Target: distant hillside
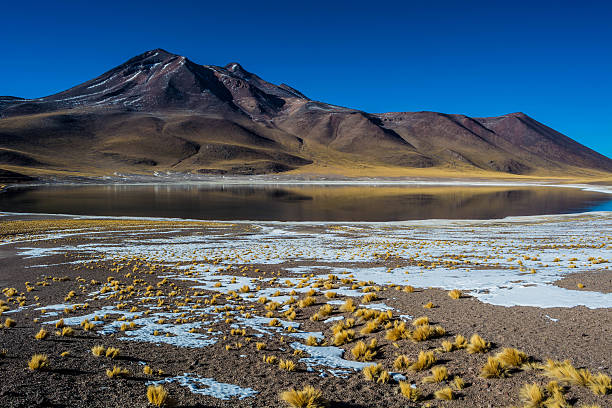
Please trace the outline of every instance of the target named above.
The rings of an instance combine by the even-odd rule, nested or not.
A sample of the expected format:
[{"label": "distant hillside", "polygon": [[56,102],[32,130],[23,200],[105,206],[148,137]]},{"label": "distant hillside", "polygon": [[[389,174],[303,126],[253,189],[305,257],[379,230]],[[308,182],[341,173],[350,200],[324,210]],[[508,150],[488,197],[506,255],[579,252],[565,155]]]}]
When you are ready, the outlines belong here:
[{"label": "distant hillside", "polygon": [[551,129],[522,113],[513,113],[498,117],[480,118],[430,112],[409,112],[374,114],[314,101],[287,85],[274,85],[245,70],[235,62],[223,67],[197,64],[183,57],[158,49],[135,57],[98,77],[60,93],[37,99],[0,97],[0,168],[29,174],[51,174],[102,175],[117,172],[150,174],[155,171],[191,172],[205,174],[251,174],[283,172],[293,170],[317,172],[326,167],[351,168],[431,169],[437,171],[534,175],[598,174],[612,172],[612,160]]}]

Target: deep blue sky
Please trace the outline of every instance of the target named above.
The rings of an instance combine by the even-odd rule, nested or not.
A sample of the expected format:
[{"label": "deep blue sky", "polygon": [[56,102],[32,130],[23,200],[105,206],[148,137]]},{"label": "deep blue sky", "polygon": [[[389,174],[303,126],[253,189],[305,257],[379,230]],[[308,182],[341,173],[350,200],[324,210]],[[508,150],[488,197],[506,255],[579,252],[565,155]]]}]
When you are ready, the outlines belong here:
[{"label": "deep blue sky", "polygon": [[142,52],[158,47],[186,56],[197,63],[223,65],[233,61],[239,62],[248,70],[274,83],[287,83],[314,99],[373,112],[429,110],[478,116],[489,116],[521,111],[610,157],[612,152],[612,5],[606,1],[502,2],[438,1],[429,6],[428,2],[290,1],[275,2],[255,1],[145,1],[57,1],[5,1],[0,8],[0,31],[3,57],[0,63],[0,95],[36,97],[55,93],[92,78]]}]

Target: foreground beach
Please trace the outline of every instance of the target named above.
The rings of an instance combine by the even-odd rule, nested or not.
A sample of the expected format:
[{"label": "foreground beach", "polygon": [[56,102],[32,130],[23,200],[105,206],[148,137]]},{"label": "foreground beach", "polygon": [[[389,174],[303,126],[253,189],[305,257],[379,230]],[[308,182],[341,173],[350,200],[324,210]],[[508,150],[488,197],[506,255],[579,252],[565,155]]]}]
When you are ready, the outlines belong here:
[{"label": "foreground beach", "polygon": [[[214,222],[2,214],[0,225],[2,321],[11,320],[0,332],[1,367],[0,402],[3,406],[147,406],[146,386],[161,383],[178,406],[250,407],[283,406],[279,393],[312,384],[333,407],[393,407],[416,406],[482,407],[528,406],[530,397],[520,391],[526,383],[541,386],[541,406],[612,406],[608,376],[612,370],[612,273],[610,269],[612,214],[604,212],[572,215],[520,217],[485,221],[437,220],[387,223],[255,222]],[[33,354],[46,354],[48,366],[40,371],[27,369]],[[108,377],[107,372],[115,366],[128,371]],[[95,345],[105,348],[100,357],[91,352]],[[48,333],[41,340],[34,337],[43,328]],[[366,368],[380,363],[379,371]]]}]

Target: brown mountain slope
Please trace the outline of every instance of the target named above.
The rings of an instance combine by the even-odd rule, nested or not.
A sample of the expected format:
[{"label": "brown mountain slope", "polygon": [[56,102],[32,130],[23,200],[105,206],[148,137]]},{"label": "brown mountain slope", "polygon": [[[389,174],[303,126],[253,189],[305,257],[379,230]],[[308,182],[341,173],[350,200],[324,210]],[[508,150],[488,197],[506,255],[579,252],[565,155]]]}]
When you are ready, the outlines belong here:
[{"label": "brown mountain slope", "polygon": [[431,112],[412,112],[373,114],[314,101],[287,85],[274,85],[245,70],[235,62],[223,67],[195,64],[186,58],[158,49],[137,56],[96,78],[55,95],[34,99],[0,97],[0,167],[26,174],[55,174],[66,172],[73,174],[151,173],[155,171],[246,174],[288,171],[319,171],[327,166],[339,168],[383,168],[401,170],[422,169],[423,174],[440,172],[545,175],[605,174],[612,171],[612,161],[521,113],[492,118],[475,118]]}]

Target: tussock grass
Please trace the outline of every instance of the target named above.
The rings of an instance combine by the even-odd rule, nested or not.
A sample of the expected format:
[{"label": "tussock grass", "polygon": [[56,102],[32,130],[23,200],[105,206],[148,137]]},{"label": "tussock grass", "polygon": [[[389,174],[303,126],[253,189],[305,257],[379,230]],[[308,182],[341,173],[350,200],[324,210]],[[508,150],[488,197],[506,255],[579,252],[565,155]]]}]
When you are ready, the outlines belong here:
[{"label": "tussock grass", "polygon": [[307,296],[299,301],[298,304],[298,305],[300,308],[304,308],[315,304],[317,299],[311,296]]},{"label": "tussock grass", "polygon": [[49,366],[48,356],[44,354],[34,354],[31,358],[28,364],[28,366],[29,370],[34,371],[44,370],[48,368]]},{"label": "tussock grass", "polygon": [[325,408],[327,404],[322,395],[321,391],[311,386],[307,386],[300,390],[292,389],[288,391],[285,391],[280,394],[280,398],[292,408]]},{"label": "tussock grass", "polygon": [[281,359],[280,361],[279,359],[279,368],[286,371],[295,371],[296,366],[294,362],[290,360],[285,360]]},{"label": "tussock grass", "polygon": [[97,345],[93,347],[92,347],[91,351],[94,356],[99,357],[105,354],[106,350],[107,349],[103,346]]},{"label": "tussock grass", "polygon": [[351,313],[355,311],[356,307],[353,300],[350,298],[349,298],[340,306],[339,310],[342,312],[347,312]]},{"label": "tussock grass", "polygon": [[519,367],[526,363],[529,359],[527,354],[514,348],[505,348],[495,356],[496,358],[506,365],[512,367]]},{"label": "tussock grass", "polygon": [[159,385],[150,385],[147,389],[147,393],[146,393],[149,403],[155,406],[160,407],[169,405],[169,394],[163,386]]},{"label": "tussock grass", "polygon": [[471,336],[470,341],[467,345],[467,351],[472,354],[479,353],[485,353],[490,349],[491,345],[490,343],[485,341],[480,335],[476,334]]},{"label": "tussock grass", "polygon": [[364,295],[362,299],[362,303],[369,303],[378,299],[376,293],[368,293]]},{"label": "tussock grass", "polygon": [[106,370],[106,374],[109,378],[122,377],[129,375],[129,371],[126,369],[121,368],[117,366],[113,366],[113,370],[109,369]]},{"label": "tussock grass", "polygon": [[612,393],[612,382],[611,378],[607,375],[603,373],[598,373],[593,375],[587,385],[590,390],[599,395],[603,395],[607,394]]},{"label": "tussock grass", "polygon": [[74,336],[75,332],[71,327],[66,326],[62,328],[61,332],[61,336],[64,337],[70,337]]},{"label": "tussock grass", "polygon": [[453,386],[458,390],[464,389],[466,385],[465,381],[459,376],[455,376],[453,380]]},{"label": "tussock grass", "polygon": [[407,381],[400,381],[399,383],[400,393],[405,397],[414,402],[415,402],[419,401],[422,397],[422,395],[421,391],[417,388],[413,388],[411,384]]},{"label": "tussock grass", "polygon": [[397,320],[391,329],[387,330],[385,337],[387,340],[394,341],[405,338],[409,337],[411,333],[406,327],[406,324],[403,322],[397,323]]},{"label": "tussock grass", "polygon": [[106,350],[105,354],[107,358],[108,357],[114,359],[119,356],[120,352],[120,349],[118,348],[112,347],[108,347]]},{"label": "tussock grass", "polygon": [[431,371],[432,375],[423,378],[423,382],[426,383],[439,383],[445,381],[449,378],[448,369],[444,366],[436,366],[431,369]]},{"label": "tussock grass", "polygon": [[369,334],[375,332],[379,330],[379,325],[378,321],[374,320],[375,321],[370,321],[366,323],[362,329],[360,331],[361,334],[366,335],[364,334]]},{"label": "tussock grass", "polygon": [[460,349],[467,348],[468,344],[467,339],[463,336],[459,334],[455,337],[455,341],[454,344],[455,348]]},{"label": "tussock grass", "polygon": [[549,359],[546,364],[542,367],[546,376],[575,385],[587,386],[592,379],[591,373],[586,369],[576,369],[568,360],[561,362]]},{"label": "tussock grass", "polygon": [[410,370],[415,371],[422,371],[430,368],[436,363],[437,359],[432,351],[420,351],[418,357],[416,361],[409,366]]},{"label": "tussock grass", "polygon": [[319,341],[316,337],[312,336],[308,336],[305,343],[309,346],[317,346],[319,345]]},{"label": "tussock grass", "polygon": [[64,325],[64,321],[65,320],[61,319],[56,322],[55,327],[58,329],[63,328],[65,324]]},{"label": "tussock grass", "polygon": [[372,339],[372,340],[368,346],[364,341],[359,341],[351,350],[352,354],[356,360],[364,362],[371,361],[373,360],[377,353],[376,349],[377,347],[377,343],[376,339]]},{"label": "tussock grass", "polygon": [[151,367],[147,365],[146,364],[143,368],[143,374],[148,375],[150,375],[149,376],[153,374],[153,371]]},{"label": "tussock grass", "polygon": [[3,324],[5,328],[11,328],[16,326],[16,322],[15,320],[10,318],[6,318],[4,324]]},{"label": "tussock grass", "polygon": [[488,357],[487,363],[481,368],[480,376],[484,378],[502,378],[508,376],[508,368],[502,361],[495,357]]},{"label": "tussock grass", "polygon": [[427,324],[423,325],[417,327],[412,333],[410,337],[413,341],[418,342],[426,340],[443,336],[447,332],[441,326],[437,326],[433,327]]},{"label": "tussock grass", "polygon": [[262,342],[256,342],[255,345],[256,345],[256,349],[259,351],[264,350],[266,347],[266,343]]},{"label": "tussock grass", "polygon": [[393,364],[393,368],[398,371],[407,371],[412,363],[408,357],[408,356],[401,354],[403,355],[398,355]]},{"label": "tussock grass", "polygon": [[454,350],[455,348],[455,344],[452,342],[447,340],[443,340],[445,341],[442,341],[441,346],[439,350],[445,352],[450,352]]},{"label": "tussock grass", "polygon": [[347,343],[351,342],[354,338],[355,334],[354,330],[342,330],[334,335],[332,341],[335,346],[340,346]]},{"label": "tussock grass", "polygon": [[35,334],[35,339],[40,340],[42,340],[48,337],[49,333],[43,328],[42,327],[36,335]]},{"label": "tussock grass", "polygon": [[455,399],[455,395],[451,387],[446,387],[434,392],[434,395],[436,399],[443,400],[451,400]]},{"label": "tussock grass", "polygon": [[418,326],[429,325],[430,322],[428,317],[427,316],[423,316],[418,318],[417,317],[414,321],[413,319],[412,325],[416,327]]},{"label": "tussock grass", "polygon": [[462,294],[462,292],[461,291],[457,289],[452,289],[447,295],[453,299],[457,299],[461,298]]},{"label": "tussock grass", "polygon": [[423,305],[424,308],[429,309],[433,308],[436,306],[431,302],[426,303],[428,304]]},{"label": "tussock grass", "polygon": [[538,384],[533,383],[531,384],[525,384],[521,389],[519,393],[520,399],[524,404],[524,408],[539,408],[544,406],[545,396],[544,392]]}]

